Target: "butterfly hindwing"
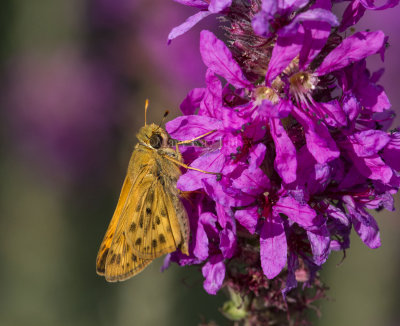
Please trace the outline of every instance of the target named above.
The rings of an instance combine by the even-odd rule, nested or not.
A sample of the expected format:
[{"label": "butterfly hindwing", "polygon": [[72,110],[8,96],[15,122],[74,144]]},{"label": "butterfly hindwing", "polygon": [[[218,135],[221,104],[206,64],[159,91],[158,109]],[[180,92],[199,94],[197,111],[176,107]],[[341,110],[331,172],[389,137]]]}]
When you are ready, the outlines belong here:
[{"label": "butterfly hindwing", "polygon": [[171,181],[171,177],[164,175],[161,171],[156,168],[161,165],[156,164],[151,172],[153,176],[153,181],[141,202],[139,224],[137,228],[131,228],[132,233],[131,237],[134,249],[138,256],[145,259],[153,259],[167,253],[175,251],[182,242],[183,238],[181,226],[178,218],[176,214],[175,202],[175,198],[178,199],[180,205],[182,205],[179,200],[175,185],[172,189],[177,193],[173,197],[170,182],[176,183],[176,179]]}]

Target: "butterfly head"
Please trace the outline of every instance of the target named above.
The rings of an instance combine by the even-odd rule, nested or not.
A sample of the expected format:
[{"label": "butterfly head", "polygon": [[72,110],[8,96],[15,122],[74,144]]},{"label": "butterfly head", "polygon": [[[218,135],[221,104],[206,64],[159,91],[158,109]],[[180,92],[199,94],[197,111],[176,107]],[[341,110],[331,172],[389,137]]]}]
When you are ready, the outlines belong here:
[{"label": "butterfly head", "polygon": [[151,125],[146,125],[142,127],[139,131],[137,135],[138,141],[145,144],[145,145],[155,149],[159,149],[159,148],[167,146],[169,137],[166,131],[159,126],[154,124],[149,124]]}]

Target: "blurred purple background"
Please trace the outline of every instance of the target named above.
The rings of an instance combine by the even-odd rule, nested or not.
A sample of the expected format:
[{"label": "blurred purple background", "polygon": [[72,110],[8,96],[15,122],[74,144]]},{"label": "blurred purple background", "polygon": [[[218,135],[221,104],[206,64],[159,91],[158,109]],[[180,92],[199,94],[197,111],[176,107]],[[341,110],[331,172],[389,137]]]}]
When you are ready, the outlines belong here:
[{"label": "blurred purple background", "polygon": [[[222,305],[224,296],[208,297],[201,288],[202,278],[197,268],[186,269],[174,266],[163,274],[159,273],[160,258],[143,273],[123,284],[108,284],[94,273],[97,250],[113,212],[131,152],[136,141],[135,133],[144,122],[144,103],[146,98],[151,99],[148,120],[158,123],[166,109],[171,111],[171,119],[179,114],[179,104],[191,88],[204,86],[205,68],[198,53],[199,30],[216,28],[215,17],[211,17],[167,47],[166,39],[170,30],[196,11],[168,0],[43,0],[39,2],[16,0],[5,0],[2,11],[0,55],[2,76],[0,93],[1,105],[2,154],[0,158],[1,188],[0,253],[3,265],[0,270],[2,299],[0,325],[38,325],[195,325],[202,320],[221,320],[217,308]],[[396,305],[400,301],[399,222],[398,212],[377,214],[377,219],[382,229],[383,248],[371,252],[354,237],[353,246],[340,268],[341,254],[334,255],[325,267],[323,278],[331,286],[330,299],[321,305],[322,318],[315,321],[315,325],[400,325],[400,315]],[[356,29],[382,29],[389,37],[390,46],[386,54],[385,73],[381,81],[389,96],[395,111],[400,112],[399,78],[400,74],[400,11],[399,7],[381,12],[368,12]],[[370,67],[373,72],[383,66],[378,58],[372,58]],[[399,115],[395,125],[400,125]]]}]

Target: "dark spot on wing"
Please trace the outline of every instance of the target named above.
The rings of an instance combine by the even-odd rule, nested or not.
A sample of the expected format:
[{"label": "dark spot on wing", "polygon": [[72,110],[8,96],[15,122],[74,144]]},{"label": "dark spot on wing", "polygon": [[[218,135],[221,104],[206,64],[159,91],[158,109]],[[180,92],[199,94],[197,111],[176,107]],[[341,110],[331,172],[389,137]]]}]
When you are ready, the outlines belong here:
[{"label": "dark spot on wing", "polygon": [[120,264],[121,260],[121,254],[118,254],[116,258],[116,264]]},{"label": "dark spot on wing", "polygon": [[137,260],[137,258],[133,253],[131,257],[132,261],[136,262]]},{"label": "dark spot on wing", "polygon": [[146,210],[146,214],[150,215],[152,211],[151,212],[151,208],[147,207]]},{"label": "dark spot on wing", "polygon": [[166,242],[165,236],[162,234],[160,234],[159,237],[159,242],[162,244]]},{"label": "dark spot on wing", "polygon": [[144,220],[143,215],[141,215],[139,220],[139,224],[140,228],[143,228]]},{"label": "dark spot on wing", "polygon": [[160,222],[160,217],[158,216],[156,216],[155,220],[157,225],[160,225],[161,221]]},{"label": "dark spot on wing", "polygon": [[115,263],[116,259],[117,256],[114,254],[113,254],[110,261],[111,264]]},{"label": "dark spot on wing", "polygon": [[161,215],[164,217],[168,216],[167,215],[165,209],[161,209]]},{"label": "dark spot on wing", "polygon": [[157,240],[153,239],[152,242],[152,247],[155,248],[157,247]]},{"label": "dark spot on wing", "polygon": [[106,260],[109,250],[110,249],[106,249],[102,255],[99,261],[99,265],[97,271],[101,273],[104,273],[105,271],[105,264]]},{"label": "dark spot on wing", "polygon": [[129,231],[133,232],[134,231],[135,231],[137,226],[135,222],[132,222],[130,226]]},{"label": "dark spot on wing", "polygon": [[141,200],[140,200],[137,205],[136,208],[136,212],[139,212],[141,210],[141,206],[142,206]]},{"label": "dark spot on wing", "polygon": [[137,246],[141,245],[142,241],[142,238],[137,238],[135,242],[136,247]]}]

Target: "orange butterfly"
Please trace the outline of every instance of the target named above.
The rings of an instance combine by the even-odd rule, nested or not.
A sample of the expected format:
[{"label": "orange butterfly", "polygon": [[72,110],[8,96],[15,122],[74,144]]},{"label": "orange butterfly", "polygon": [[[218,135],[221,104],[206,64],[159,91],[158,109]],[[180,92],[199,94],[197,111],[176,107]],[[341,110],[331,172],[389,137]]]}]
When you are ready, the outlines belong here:
[{"label": "orange butterfly", "polygon": [[[180,194],[176,186],[177,181],[181,174],[180,166],[206,173],[212,173],[189,167],[183,163],[182,156],[178,149],[178,145],[192,142],[208,135],[213,131],[191,140],[177,143],[175,149],[168,146],[170,138],[166,131],[154,124],[147,125],[145,119],[145,125],[139,130],[137,137],[139,141],[132,154],[117,206],[99,250],[96,265],[96,270],[99,275],[104,275],[107,281],[112,282],[125,280],[139,273],[157,257],[180,249],[182,253],[188,255],[189,238],[190,234],[188,217],[185,209],[180,199]],[[147,111],[148,101],[146,101],[145,112]]]}]

